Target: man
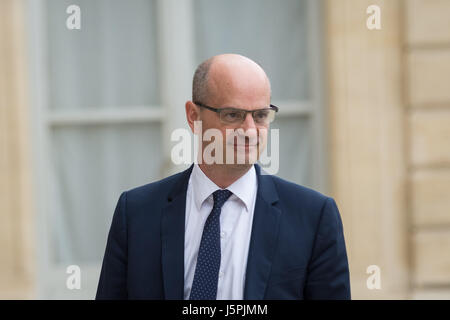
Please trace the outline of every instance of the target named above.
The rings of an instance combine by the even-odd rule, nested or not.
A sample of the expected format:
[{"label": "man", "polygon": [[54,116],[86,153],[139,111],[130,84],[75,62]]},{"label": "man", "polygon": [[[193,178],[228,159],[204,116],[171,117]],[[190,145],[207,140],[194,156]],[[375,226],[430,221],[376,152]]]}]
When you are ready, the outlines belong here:
[{"label": "man", "polygon": [[[96,299],[346,299],[350,299],[349,271],[341,218],[334,200],[314,191],[270,175],[262,174],[259,166],[254,163],[266,145],[267,131],[277,109],[270,104],[271,92],[269,79],[261,67],[248,58],[233,54],[224,54],[208,59],[196,69],[193,84],[193,101],[185,102],[186,116],[190,127],[194,131],[195,121],[201,121],[203,134],[212,129],[219,130],[223,138],[212,156],[216,161],[212,162],[204,152],[207,145],[202,142],[198,164],[194,164],[187,170],[164,179],[123,193],[118,201],[109,234]],[[225,156],[230,150],[235,151],[230,159]]]}]

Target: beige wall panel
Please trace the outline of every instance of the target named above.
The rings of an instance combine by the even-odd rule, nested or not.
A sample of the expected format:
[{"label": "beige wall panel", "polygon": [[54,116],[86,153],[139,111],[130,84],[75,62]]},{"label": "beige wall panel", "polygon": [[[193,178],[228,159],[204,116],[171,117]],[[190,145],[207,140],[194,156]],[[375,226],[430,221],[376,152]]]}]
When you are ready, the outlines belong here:
[{"label": "beige wall panel", "polygon": [[420,170],[413,173],[410,183],[411,193],[411,207],[414,218],[414,224],[417,226],[450,226],[450,169],[442,169],[440,170]]},{"label": "beige wall panel", "polygon": [[413,244],[415,252],[414,257],[414,268],[415,272],[414,277],[414,283],[419,287],[428,285],[429,286],[442,285],[450,286],[450,230],[430,229],[431,230],[422,231],[416,231],[413,236]]},{"label": "beige wall panel", "polygon": [[[400,35],[401,11],[401,1],[328,0],[327,5],[329,113],[331,170],[331,188],[341,210],[349,255],[353,297],[359,299],[387,297],[392,298],[402,298],[406,295],[408,283],[408,268],[406,242],[407,238],[405,210],[405,161],[403,151],[404,144],[403,137],[403,105],[401,101],[402,84],[401,79],[401,39]],[[366,269],[371,264],[379,265],[382,273],[382,290],[369,290],[366,285]],[[374,4],[379,5],[382,12],[382,29],[370,31],[366,28],[367,7]]]},{"label": "beige wall panel", "polygon": [[413,45],[435,44],[446,43],[450,43],[450,0],[405,0],[407,10],[406,31],[408,44]]},{"label": "beige wall panel", "polygon": [[25,50],[25,13],[24,2],[20,0],[1,0],[0,5],[0,148],[0,279],[0,298],[28,298],[32,290],[34,268],[33,231],[30,160],[28,123],[29,117],[27,102],[27,71]]},{"label": "beige wall panel", "polygon": [[419,300],[450,300],[450,289],[444,289],[446,288],[438,289],[440,288],[436,288],[434,289],[424,289],[414,290],[413,294],[412,295],[412,299]]},{"label": "beige wall panel", "polygon": [[414,166],[448,166],[450,163],[450,108],[448,109],[425,111],[415,111],[410,114],[410,148],[411,164]]},{"label": "beige wall panel", "polygon": [[450,106],[450,49],[443,49],[441,50],[414,50],[408,54],[408,93],[410,106],[415,107],[419,106],[432,107],[443,105]]}]

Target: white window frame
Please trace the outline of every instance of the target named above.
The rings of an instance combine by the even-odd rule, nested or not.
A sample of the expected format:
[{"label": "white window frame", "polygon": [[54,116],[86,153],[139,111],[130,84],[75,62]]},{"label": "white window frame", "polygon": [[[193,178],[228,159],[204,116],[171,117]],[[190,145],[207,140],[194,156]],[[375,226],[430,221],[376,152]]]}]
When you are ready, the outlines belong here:
[{"label": "white window frame", "polygon": [[[175,128],[187,127],[184,111],[184,102],[191,97],[191,87],[195,56],[193,18],[193,0],[157,0],[158,52],[159,66],[161,71],[160,88],[160,105],[149,108],[145,106],[131,106],[121,109],[104,109],[97,111],[54,111],[49,108],[48,42],[46,28],[46,15],[45,0],[27,0],[28,19],[31,110],[32,135],[35,190],[37,211],[35,228],[37,257],[36,288],[36,297],[40,299],[90,299],[94,297],[101,265],[101,261],[92,265],[81,265],[82,285],[81,290],[68,290],[65,285],[67,277],[66,270],[67,266],[51,264],[52,241],[50,224],[54,221],[50,213],[56,180],[50,155],[51,131],[52,127],[76,126],[83,125],[155,122],[162,124],[163,150],[165,167],[161,171],[161,176],[166,176],[174,172],[175,168],[170,160],[170,134]],[[322,0],[308,0],[309,55],[311,66],[311,99],[307,101],[276,101],[281,107],[278,116],[285,119],[294,116],[310,117],[312,124],[312,164],[314,187],[323,192],[327,192],[326,141],[326,126],[323,93],[322,44]],[[83,7],[81,13],[83,20]]]}]

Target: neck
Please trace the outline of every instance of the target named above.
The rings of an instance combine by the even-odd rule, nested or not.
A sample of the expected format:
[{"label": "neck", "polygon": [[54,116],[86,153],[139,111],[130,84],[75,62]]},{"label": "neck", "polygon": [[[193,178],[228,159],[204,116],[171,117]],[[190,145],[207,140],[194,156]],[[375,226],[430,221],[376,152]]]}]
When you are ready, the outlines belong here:
[{"label": "neck", "polygon": [[227,188],[245,174],[254,164],[238,165],[216,164],[209,165],[203,163],[198,165],[206,176],[218,186],[223,189]]}]

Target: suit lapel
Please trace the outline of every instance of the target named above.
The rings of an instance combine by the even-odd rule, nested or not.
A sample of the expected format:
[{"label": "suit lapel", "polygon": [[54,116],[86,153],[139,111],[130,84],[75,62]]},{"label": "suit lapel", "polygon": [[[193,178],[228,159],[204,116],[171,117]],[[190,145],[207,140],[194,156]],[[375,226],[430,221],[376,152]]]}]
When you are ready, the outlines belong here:
[{"label": "suit lapel", "polygon": [[278,235],[281,212],[274,204],[278,201],[278,196],[271,176],[267,175],[261,175],[260,168],[256,163],[255,165],[258,181],[258,189],[254,213],[252,229],[246,272],[244,295],[244,300],[260,300],[264,298],[265,291],[269,277],[272,263],[275,253]]},{"label": "suit lapel", "polygon": [[174,183],[174,187],[165,200],[167,204],[162,213],[161,229],[162,243],[162,268],[165,299],[171,299],[182,300],[184,297],[184,249],[185,227],[185,213],[187,188],[189,179],[193,166],[192,164],[188,169],[180,173],[181,175]]}]

